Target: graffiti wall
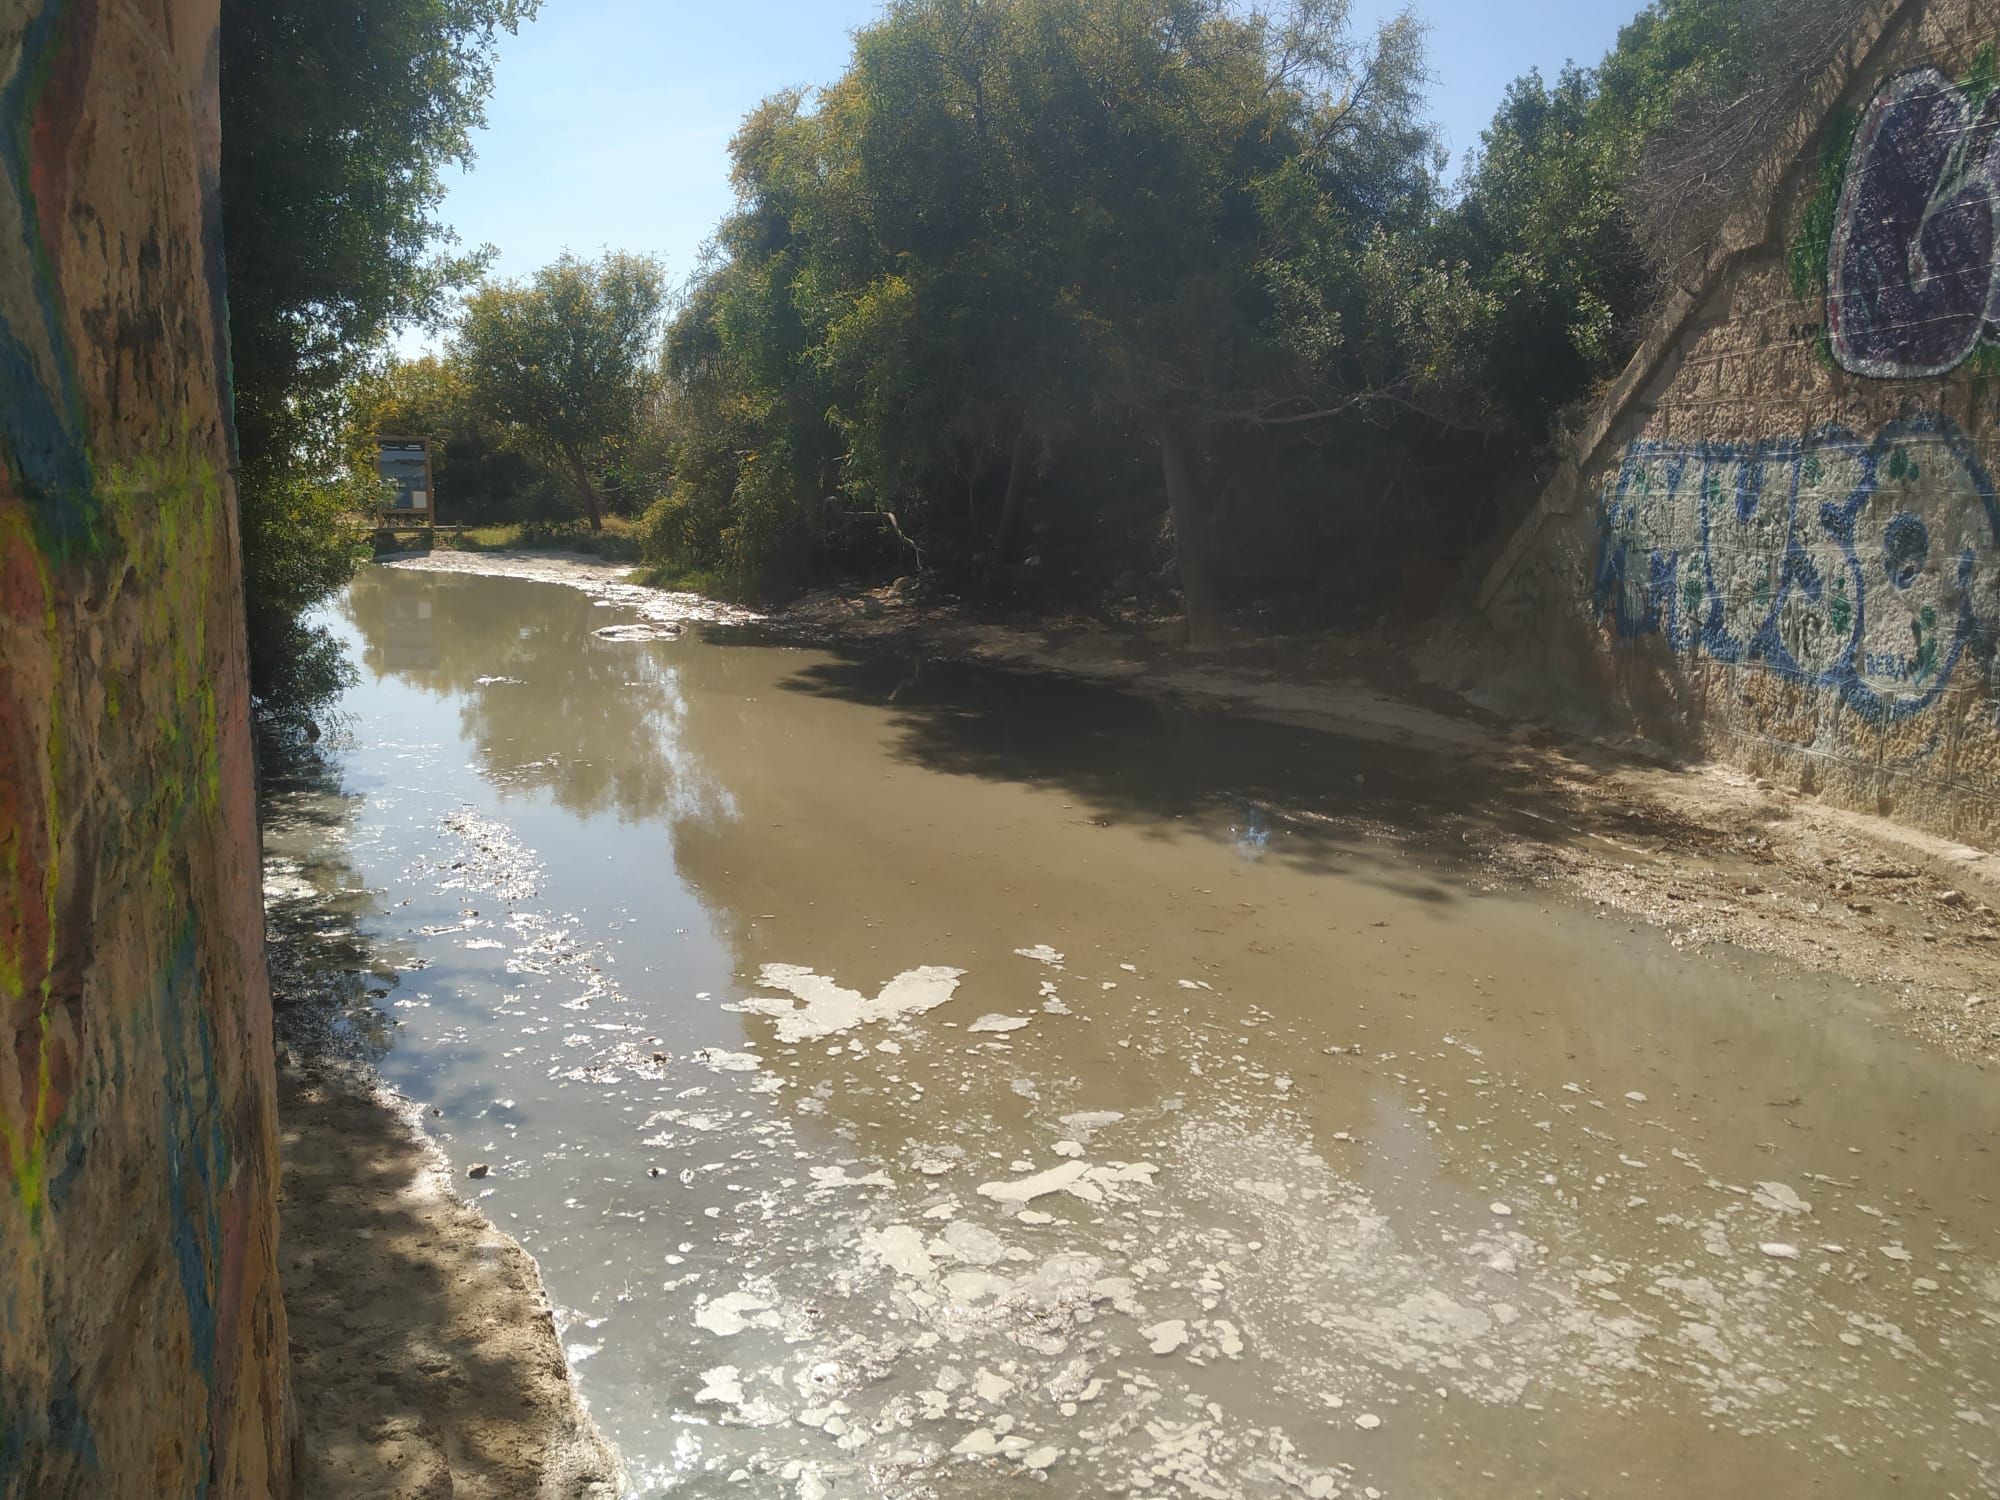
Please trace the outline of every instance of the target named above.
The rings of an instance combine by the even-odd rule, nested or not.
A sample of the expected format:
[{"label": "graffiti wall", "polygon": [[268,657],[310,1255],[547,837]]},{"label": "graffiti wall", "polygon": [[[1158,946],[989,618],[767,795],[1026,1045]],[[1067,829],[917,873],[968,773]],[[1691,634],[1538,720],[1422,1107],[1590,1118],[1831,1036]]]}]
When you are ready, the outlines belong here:
[{"label": "graffiti wall", "polygon": [[263,965],[220,267],[215,0],[21,0],[0,14],[0,728],[0,1493],[10,1497],[268,1496],[286,1491],[286,1336],[276,1277],[273,1055]]},{"label": "graffiti wall", "polygon": [[1990,669],[2000,614],[2000,505],[1972,442],[1949,419],[1916,417],[1890,423],[1869,439],[1834,426],[1799,438],[1691,442],[1634,440],[1602,498],[1592,604],[1621,638],[1655,636],[1679,653],[1750,666],[1835,695],[1870,723],[1904,717],[1935,707],[1962,662],[1981,681]]},{"label": "graffiti wall", "polygon": [[1995,648],[2000,632],[2000,184],[2000,16],[1972,0],[1883,0],[1759,177],[1697,286],[1673,301],[1577,450],[1487,578],[1480,605],[1508,654],[1481,661],[1508,706],[1561,711],[1737,761],[1799,790],[1990,845],[2000,840],[2000,697],[1995,694]]},{"label": "graffiti wall", "polygon": [[1983,58],[1958,82],[1932,65],[1894,75],[1875,91],[1852,141],[1832,226],[1825,312],[1831,348],[1842,368],[1879,379],[1918,379],[1954,371],[2000,328],[2000,280],[1996,280],[1996,205],[2000,205],[2000,97]]}]

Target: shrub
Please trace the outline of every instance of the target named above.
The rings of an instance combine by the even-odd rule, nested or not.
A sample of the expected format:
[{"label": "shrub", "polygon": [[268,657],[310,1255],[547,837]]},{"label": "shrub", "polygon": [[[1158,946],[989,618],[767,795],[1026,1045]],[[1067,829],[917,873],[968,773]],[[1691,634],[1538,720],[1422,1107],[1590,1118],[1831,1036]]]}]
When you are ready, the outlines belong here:
[{"label": "shrub", "polygon": [[244,501],[241,508],[251,674],[259,710],[276,715],[305,714],[349,685],[353,674],[325,628],[303,622],[303,615],[341,589],[370,550],[367,530],[354,518],[371,510],[380,498],[372,481],[311,478],[292,465],[246,464],[239,479]]}]

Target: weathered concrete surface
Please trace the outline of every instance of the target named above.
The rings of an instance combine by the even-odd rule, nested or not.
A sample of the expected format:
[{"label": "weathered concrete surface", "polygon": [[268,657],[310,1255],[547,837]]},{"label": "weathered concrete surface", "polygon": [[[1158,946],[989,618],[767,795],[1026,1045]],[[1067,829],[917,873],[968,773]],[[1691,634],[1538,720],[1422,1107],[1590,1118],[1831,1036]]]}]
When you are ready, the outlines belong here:
[{"label": "weathered concrete surface", "polygon": [[276,1275],[274,1070],[261,934],[219,246],[215,0],[157,0],[149,5],[22,0],[0,8],[0,452],[0,1145],[0,1491],[11,1497],[267,1496],[287,1491],[286,1331]]},{"label": "weathered concrete surface", "polygon": [[2000,98],[1991,89],[2000,14],[1976,0],[1905,0],[1876,6],[1758,175],[1697,286],[1675,298],[1480,591],[1481,619],[1440,653],[1447,677],[1495,706],[1611,718],[1623,727],[1745,766],[1788,787],[1990,848],[2000,839],[2000,742],[1993,657],[2000,626],[2000,428],[1996,423],[2000,290],[1993,197],[2000,184]]}]

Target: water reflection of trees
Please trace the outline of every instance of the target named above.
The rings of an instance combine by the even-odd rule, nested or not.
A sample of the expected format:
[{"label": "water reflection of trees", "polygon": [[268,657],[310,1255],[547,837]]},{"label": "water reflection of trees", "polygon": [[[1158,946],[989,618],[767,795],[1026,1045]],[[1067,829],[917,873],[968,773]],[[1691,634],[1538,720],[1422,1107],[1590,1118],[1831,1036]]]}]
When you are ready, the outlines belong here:
[{"label": "water reflection of trees", "polygon": [[374,1061],[390,1049],[394,1023],[382,1005],[412,959],[404,944],[380,940],[364,930],[380,909],[377,893],[369,889],[347,855],[357,797],[345,790],[336,766],[315,746],[265,735],[258,744],[268,963],[278,1038],[300,1055]]},{"label": "water reflection of trees", "polygon": [[367,568],[353,583],[342,609],[359,634],[363,666],[371,675],[396,679],[436,697],[458,699],[463,731],[484,774],[500,788],[545,789],[563,809],[582,815],[611,811],[628,820],[707,818],[730,812],[729,795],[682,749],[687,711],[671,644],[599,640],[592,630],[620,619],[580,592],[533,581]]}]

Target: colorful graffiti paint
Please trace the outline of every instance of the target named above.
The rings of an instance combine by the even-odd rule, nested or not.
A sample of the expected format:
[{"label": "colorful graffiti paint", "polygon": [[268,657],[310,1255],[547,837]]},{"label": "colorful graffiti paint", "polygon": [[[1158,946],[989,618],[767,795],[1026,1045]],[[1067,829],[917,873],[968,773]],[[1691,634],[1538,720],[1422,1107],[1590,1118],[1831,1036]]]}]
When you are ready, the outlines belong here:
[{"label": "colorful graffiti paint", "polygon": [[2000,263],[1995,253],[2000,221],[2000,93],[1983,84],[1961,87],[1935,68],[1925,67],[1893,77],[1875,94],[1855,134],[1831,230],[1826,297],[1827,332],[1834,359],[1849,372],[1876,378],[1919,378],[1943,374],[1961,365],[1984,341],[2000,338]]},{"label": "colorful graffiti paint", "polygon": [[1755,663],[1788,679],[1837,692],[1852,709],[1874,720],[1901,718],[1934,705],[1967,658],[1990,667],[2000,626],[2000,506],[1988,472],[1964,434],[1942,417],[1891,422],[1869,440],[1832,427],[1799,438],[1737,442],[1633,442],[1602,498],[1595,580],[1596,607],[1621,637],[1659,636],[1676,651],[1730,663]]},{"label": "colorful graffiti paint", "polygon": [[0,1498],[20,1500],[135,1494],[247,1498],[283,1492],[286,1469],[286,1344],[275,1262],[275,1083],[261,932],[216,207],[216,7],[213,0],[157,0],[141,8],[77,0],[33,0],[0,16],[0,390],[0,1274]]}]

